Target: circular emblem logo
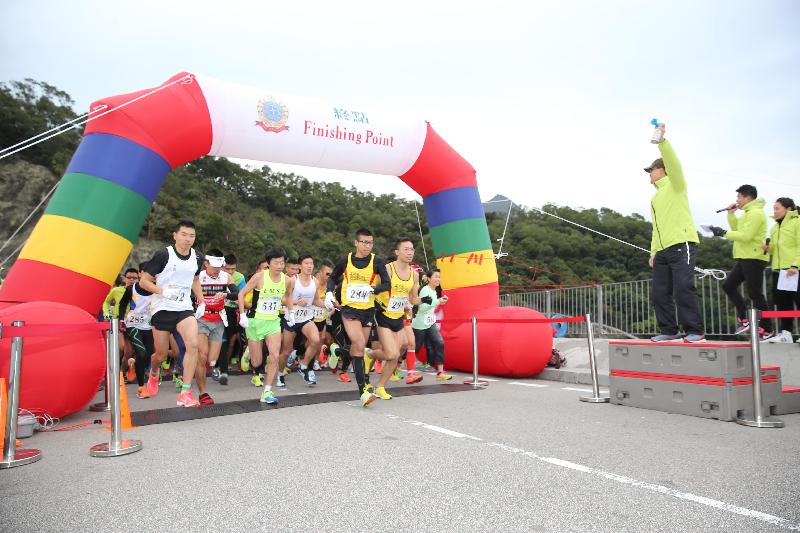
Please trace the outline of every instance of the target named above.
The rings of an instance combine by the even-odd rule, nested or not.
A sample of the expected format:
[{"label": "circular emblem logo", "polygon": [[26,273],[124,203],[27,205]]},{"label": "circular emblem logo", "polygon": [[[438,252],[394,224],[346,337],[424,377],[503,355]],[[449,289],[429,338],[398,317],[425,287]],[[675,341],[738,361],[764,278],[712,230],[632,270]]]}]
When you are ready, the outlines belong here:
[{"label": "circular emblem logo", "polygon": [[266,96],[258,101],[257,110],[259,120],[255,124],[265,130],[264,131],[277,133],[289,129],[286,125],[289,115],[287,106],[272,96]]}]

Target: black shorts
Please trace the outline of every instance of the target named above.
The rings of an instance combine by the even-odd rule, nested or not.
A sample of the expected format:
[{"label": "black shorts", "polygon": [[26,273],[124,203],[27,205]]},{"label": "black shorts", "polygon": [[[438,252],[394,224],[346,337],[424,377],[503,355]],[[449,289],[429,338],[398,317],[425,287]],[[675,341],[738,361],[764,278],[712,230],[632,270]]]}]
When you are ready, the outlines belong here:
[{"label": "black shorts", "polygon": [[371,327],[374,323],[374,308],[368,309],[358,309],[346,306],[342,307],[340,312],[345,319],[360,320],[362,327]]},{"label": "black shorts", "polygon": [[281,316],[281,326],[282,330],[287,332],[294,333],[301,335],[301,331],[305,325],[309,323],[309,320],[301,323],[296,323],[292,326],[288,325],[283,316]]},{"label": "black shorts", "polygon": [[319,332],[322,333],[325,331],[326,325],[326,321],[322,320],[324,321],[315,322],[315,326],[316,325]]},{"label": "black shorts", "polygon": [[238,317],[238,313],[237,308],[225,307],[225,311],[228,324],[225,328],[225,335],[226,339],[231,339],[235,334],[239,332]]},{"label": "black shorts", "polygon": [[375,316],[375,322],[378,327],[387,328],[394,332],[398,332],[403,330],[404,326],[404,317],[395,318],[391,318],[387,317],[380,311],[376,309]]},{"label": "black shorts", "polygon": [[151,319],[151,325],[156,329],[160,331],[167,331],[172,333],[176,333],[178,324],[188,317],[194,317],[194,312],[190,310],[178,311],[169,311],[163,310],[155,313]]}]

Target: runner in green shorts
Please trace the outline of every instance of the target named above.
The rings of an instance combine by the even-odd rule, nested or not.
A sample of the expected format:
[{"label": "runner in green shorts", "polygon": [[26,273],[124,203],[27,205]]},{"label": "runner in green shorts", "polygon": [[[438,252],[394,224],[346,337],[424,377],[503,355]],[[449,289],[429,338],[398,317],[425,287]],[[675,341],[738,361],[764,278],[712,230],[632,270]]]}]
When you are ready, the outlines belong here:
[{"label": "runner in green shorts", "polygon": [[[262,341],[266,340],[269,354],[268,367],[265,386],[260,398],[261,403],[276,404],[278,400],[271,390],[277,376],[281,346],[281,328],[279,310],[283,304],[291,307],[290,295],[287,291],[286,275],[282,272],[284,268],[286,255],[282,248],[273,248],[266,253],[268,268],[262,272],[257,272],[248,282],[239,294],[238,303],[240,318],[239,324],[246,330],[250,359],[252,367],[258,367],[262,361]],[[252,290],[258,295],[254,317],[249,319],[244,312],[245,306],[244,296]]]}]

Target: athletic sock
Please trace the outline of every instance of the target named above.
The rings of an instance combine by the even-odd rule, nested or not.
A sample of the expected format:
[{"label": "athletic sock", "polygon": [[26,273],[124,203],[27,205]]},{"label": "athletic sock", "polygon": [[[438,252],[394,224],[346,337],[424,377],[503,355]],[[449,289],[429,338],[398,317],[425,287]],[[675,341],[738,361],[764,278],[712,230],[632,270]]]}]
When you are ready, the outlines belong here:
[{"label": "athletic sock", "polygon": [[150,376],[154,378],[156,378],[159,376],[159,372],[157,367],[153,367],[155,368],[151,368],[150,372]]},{"label": "athletic sock", "polygon": [[189,392],[191,392],[191,383],[183,383],[181,389],[181,394]]},{"label": "athletic sock", "polygon": [[365,369],[364,364],[363,357],[353,357],[353,366],[357,384],[358,388],[359,394],[363,393],[366,385],[365,380]]},{"label": "athletic sock", "polygon": [[264,392],[268,392],[271,391],[272,388],[271,385],[266,385],[264,388]]}]

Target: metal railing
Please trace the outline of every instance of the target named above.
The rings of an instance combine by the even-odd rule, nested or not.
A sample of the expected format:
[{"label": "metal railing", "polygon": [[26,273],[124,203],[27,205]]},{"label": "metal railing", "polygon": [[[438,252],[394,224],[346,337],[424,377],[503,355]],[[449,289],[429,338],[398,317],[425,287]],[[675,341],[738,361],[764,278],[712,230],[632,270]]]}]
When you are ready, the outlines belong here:
[{"label": "metal railing", "polygon": [[[505,294],[500,297],[500,306],[517,306],[535,309],[550,317],[554,315],[573,316],[589,313],[596,317],[597,331],[601,334],[628,336],[651,336],[659,333],[651,300],[651,280],[642,280],[532,292]],[[699,308],[705,324],[706,336],[734,336],[737,325],[734,307],[723,290],[721,281],[711,277],[697,276],[696,283]],[[586,336],[585,323],[569,323],[566,335]],[[794,320],[793,334],[799,334],[798,320]],[[767,292],[768,303],[772,309],[771,292]],[[747,301],[743,284],[739,289]],[[767,288],[765,272],[763,288]]]}]

